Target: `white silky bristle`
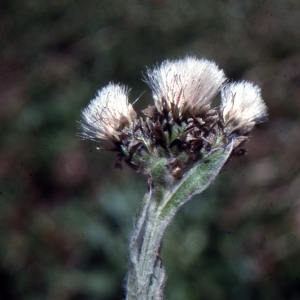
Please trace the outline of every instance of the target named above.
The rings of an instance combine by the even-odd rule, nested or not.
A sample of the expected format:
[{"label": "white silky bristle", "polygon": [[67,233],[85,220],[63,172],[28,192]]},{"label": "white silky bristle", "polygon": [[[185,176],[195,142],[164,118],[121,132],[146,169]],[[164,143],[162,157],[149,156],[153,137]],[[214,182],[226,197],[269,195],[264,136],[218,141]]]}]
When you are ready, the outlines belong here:
[{"label": "white silky bristle", "polygon": [[84,134],[90,138],[95,138],[106,139],[114,135],[115,131],[119,125],[122,117],[126,117],[129,121],[131,118],[131,114],[132,108],[128,101],[128,90],[125,86],[111,83],[97,92],[96,97],[90,103],[82,112],[82,116],[83,120],[82,126],[84,131]]},{"label": "white silky bristle", "polygon": [[198,59],[192,56],[188,56],[183,59],[171,61],[167,60],[152,70],[148,70],[146,80],[153,92],[153,97],[157,108],[161,113],[163,109],[163,98],[165,101],[169,108],[175,105],[179,108],[180,112],[185,106],[193,107],[197,104],[202,104],[199,106],[203,107],[212,102],[213,98],[219,91],[226,78],[224,72],[218,68],[214,62],[204,59]]},{"label": "white silky bristle", "polygon": [[261,92],[259,87],[252,84],[252,83],[243,81],[243,82],[229,84],[225,86],[222,90],[221,95],[222,100],[221,107],[221,112],[224,123],[233,122],[242,124],[246,124],[251,122],[260,123],[266,121],[267,117],[267,108],[264,102],[261,97]]}]

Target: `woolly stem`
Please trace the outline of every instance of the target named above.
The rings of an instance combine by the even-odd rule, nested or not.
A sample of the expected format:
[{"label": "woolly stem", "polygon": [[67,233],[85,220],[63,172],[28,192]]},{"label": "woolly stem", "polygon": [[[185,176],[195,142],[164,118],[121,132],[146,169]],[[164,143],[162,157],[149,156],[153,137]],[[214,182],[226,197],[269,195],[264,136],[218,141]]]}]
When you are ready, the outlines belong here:
[{"label": "woolly stem", "polygon": [[212,152],[194,165],[183,177],[181,180],[170,183],[166,181],[163,175],[167,172],[165,159],[159,159],[153,163],[153,166],[150,171],[151,176],[149,192],[145,195],[142,203],[136,215],[135,224],[129,248],[129,269],[127,277],[127,300],[158,300],[163,299],[163,291],[166,280],[166,275],[160,254],[161,250],[163,237],[165,230],[174,217],[180,206],[190,199],[194,195],[202,192],[214,180],[229,157],[231,149],[219,149]]}]

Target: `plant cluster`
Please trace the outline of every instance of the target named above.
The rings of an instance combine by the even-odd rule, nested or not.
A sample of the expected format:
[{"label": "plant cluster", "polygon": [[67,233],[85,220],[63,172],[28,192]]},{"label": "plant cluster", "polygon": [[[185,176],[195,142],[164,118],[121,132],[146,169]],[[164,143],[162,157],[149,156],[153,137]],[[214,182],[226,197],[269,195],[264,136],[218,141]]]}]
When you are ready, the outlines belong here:
[{"label": "plant cluster", "polygon": [[[132,167],[148,175],[153,155],[168,158],[167,166],[170,174],[175,180],[181,178],[185,170],[192,162],[202,158],[206,154],[217,148],[225,148],[229,146],[233,150],[249,138],[249,133],[255,124],[266,121],[267,110],[260,93],[260,89],[248,82],[228,83],[224,72],[213,62],[188,56],[183,59],[174,61],[167,60],[152,70],[148,69],[145,80],[152,89],[155,106],[150,106],[142,111],[146,118],[138,117],[133,107],[128,100],[129,89],[125,86],[111,83],[98,92],[95,99],[82,111],[83,122],[81,122],[85,138],[110,142],[110,146],[100,148],[117,152],[116,166],[120,166],[121,161],[125,161]],[[221,105],[215,108],[211,108],[212,100],[221,91]]]},{"label": "plant cluster", "polygon": [[[151,88],[155,105],[142,110],[145,118],[139,118],[128,100],[128,88],[119,84],[110,84],[98,92],[97,96],[82,112],[83,137],[109,142],[110,146],[101,148],[118,152],[115,165],[120,167],[122,161],[148,176],[148,190],[136,214],[133,232],[129,248],[129,270],[127,276],[127,300],[157,300],[163,298],[163,291],[166,280],[166,274],[160,254],[164,232],[180,207],[194,195],[203,192],[216,177],[234,150],[247,140],[254,125],[266,120],[267,109],[261,97],[259,88],[248,82],[228,83],[223,71],[213,62],[188,56],[183,59],[174,61],[166,61],[146,73],[145,80]],[[212,109],[212,102],[218,91],[221,91],[221,106]]]}]

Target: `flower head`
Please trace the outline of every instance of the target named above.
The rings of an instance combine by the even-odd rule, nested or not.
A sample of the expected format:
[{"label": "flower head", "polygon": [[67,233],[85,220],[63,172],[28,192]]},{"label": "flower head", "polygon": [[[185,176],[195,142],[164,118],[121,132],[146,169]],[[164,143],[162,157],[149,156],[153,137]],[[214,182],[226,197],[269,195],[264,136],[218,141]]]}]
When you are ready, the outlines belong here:
[{"label": "flower head", "polygon": [[199,117],[206,113],[210,108],[211,103],[214,97],[219,91],[226,78],[223,71],[219,69],[215,63],[204,59],[197,59],[196,57],[188,56],[183,59],[172,61],[167,60],[157,67],[152,70],[148,70],[146,81],[152,89],[155,106],[160,113],[164,113],[173,112],[173,119],[179,119],[193,117]]},{"label": "flower head", "polygon": [[222,122],[224,123],[226,131],[229,133],[235,131],[241,134],[246,134],[252,129],[254,125],[266,121],[267,119],[267,108],[264,102],[261,97],[261,92],[259,87],[252,84],[253,83],[242,81],[244,82],[229,84],[222,89],[221,95],[222,99],[221,110],[221,114]]},{"label": "flower head", "polygon": [[118,141],[120,132],[125,127],[131,128],[136,118],[136,114],[131,104],[128,103],[128,89],[122,85],[110,83],[110,84],[98,91],[96,96],[85,109],[82,110],[82,116],[83,120],[81,123],[84,133],[87,138],[114,141]]},{"label": "flower head", "polygon": [[[116,167],[120,167],[122,161],[137,170],[149,175],[153,160],[158,159],[167,160],[165,167],[167,168],[171,179],[179,180],[195,161],[199,160],[218,149],[226,149],[233,151],[248,139],[248,134],[255,124],[267,121],[267,108],[262,99],[259,88],[248,82],[235,83],[224,85],[226,78],[223,71],[219,69],[214,62],[190,56],[187,56],[183,59],[172,61],[167,60],[152,70],[147,70],[146,81],[152,90],[155,105],[142,110],[146,118],[138,118],[131,104],[128,103],[128,88],[122,85],[111,83],[99,91],[96,96],[82,112],[82,121],[83,137],[110,141],[112,145],[105,149],[117,152]],[[222,105],[211,110],[211,104],[214,97],[221,88]]]}]

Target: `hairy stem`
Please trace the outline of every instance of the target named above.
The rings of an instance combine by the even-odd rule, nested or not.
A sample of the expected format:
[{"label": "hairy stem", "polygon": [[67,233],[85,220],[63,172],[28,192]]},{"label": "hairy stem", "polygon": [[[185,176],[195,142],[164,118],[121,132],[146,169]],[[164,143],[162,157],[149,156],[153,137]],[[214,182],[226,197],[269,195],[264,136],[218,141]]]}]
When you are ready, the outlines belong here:
[{"label": "hairy stem", "polygon": [[163,299],[163,291],[166,280],[165,268],[163,266],[160,252],[161,251],[163,236],[166,229],[174,217],[180,206],[190,199],[194,195],[200,193],[209,186],[218,174],[230,155],[231,149],[223,149],[221,150],[215,150],[198,162],[184,175],[182,179],[171,183],[163,180],[162,171],[162,166],[165,170],[165,160],[159,160],[151,170],[151,174],[152,178],[149,191],[145,196],[139,209],[136,216],[134,229],[129,248],[129,269],[127,277],[127,300],[158,300]]}]

